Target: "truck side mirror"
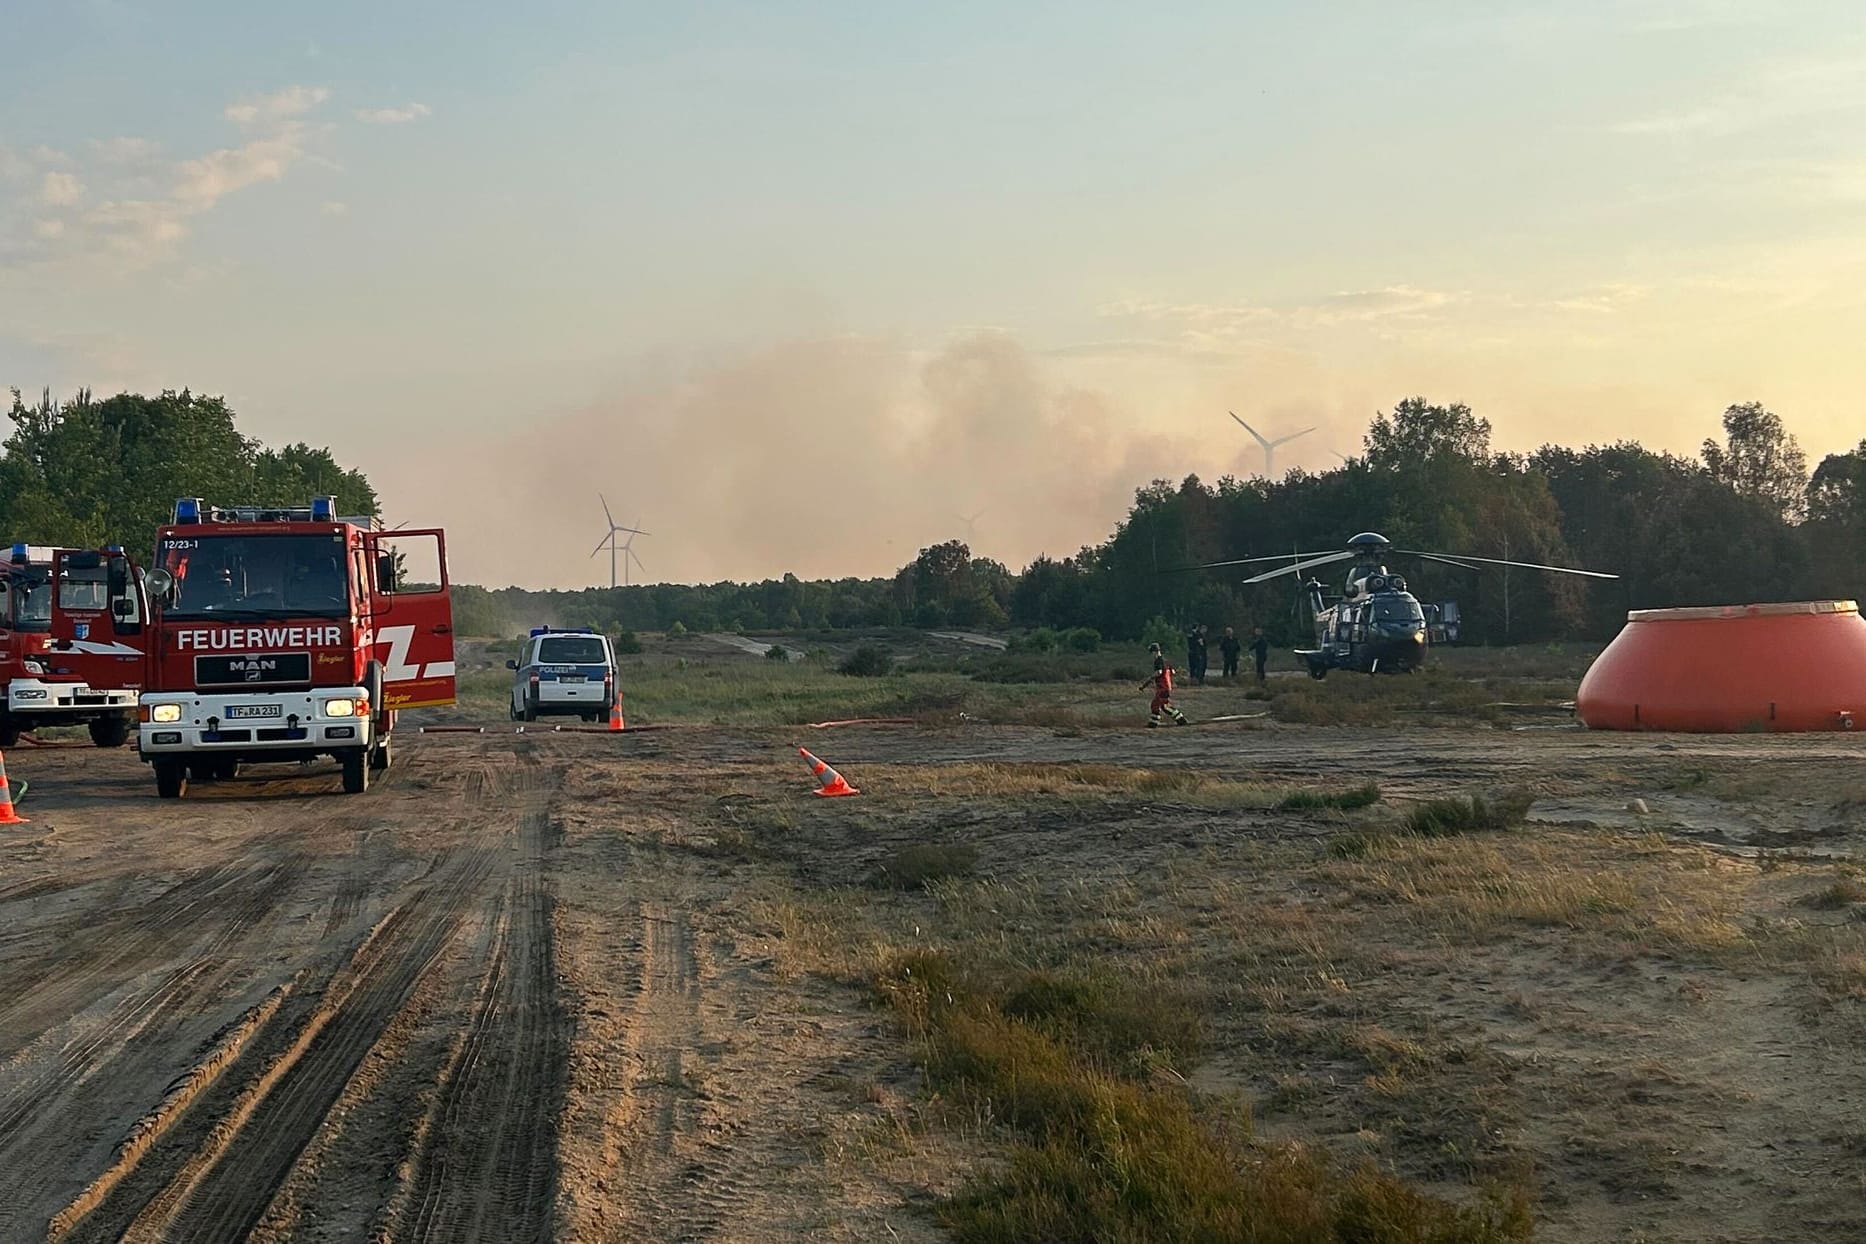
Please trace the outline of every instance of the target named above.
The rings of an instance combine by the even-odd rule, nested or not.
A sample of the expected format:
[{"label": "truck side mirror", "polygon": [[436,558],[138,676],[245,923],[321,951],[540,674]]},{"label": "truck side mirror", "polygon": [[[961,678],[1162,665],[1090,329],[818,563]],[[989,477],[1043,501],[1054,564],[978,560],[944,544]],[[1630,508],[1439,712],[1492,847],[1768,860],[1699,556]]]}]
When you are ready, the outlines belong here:
[{"label": "truck side mirror", "polygon": [[130,620],[134,618],[136,611],[134,601],[127,599],[117,599],[112,602],[111,613],[114,618],[120,620]]},{"label": "truck side mirror", "polygon": [[395,559],[392,553],[378,554],[376,561],[376,576],[379,589],[386,592],[392,592],[396,590],[395,576]]},{"label": "truck side mirror", "polygon": [[130,572],[128,561],[121,557],[111,557],[106,564],[106,580],[108,593],[113,597],[123,597],[129,592]]}]

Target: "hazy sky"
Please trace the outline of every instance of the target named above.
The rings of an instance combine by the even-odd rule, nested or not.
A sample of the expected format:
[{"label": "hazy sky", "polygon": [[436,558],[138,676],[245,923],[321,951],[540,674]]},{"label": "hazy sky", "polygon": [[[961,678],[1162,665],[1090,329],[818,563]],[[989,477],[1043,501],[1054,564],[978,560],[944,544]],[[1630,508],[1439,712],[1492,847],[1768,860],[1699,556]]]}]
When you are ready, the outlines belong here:
[{"label": "hazy sky", "polygon": [[376,481],[393,519],[448,527],[456,576],[477,582],[576,586],[607,578],[596,492],[654,533],[636,544],[653,578],[886,573],[978,511],[973,547],[1013,563],[1101,539],[1147,478],[1246,471],[1260,460],[1226,409],[1270,431],[1320,423],[1282,462],[1320,468],[1355,450],[1369,415],[1412,393],[1473,404],[1507,449],[1621,438],[1691,452],[1729,403],[1759,398],[1782,415],[1814,459],[1866,437],[1866,22],[1846,0],[1624,0],[1620,3],[1051,4],[470,2],[267,4],[12,1],[0,32],[0,384],[225,393],[251,435],[325,444]]}]

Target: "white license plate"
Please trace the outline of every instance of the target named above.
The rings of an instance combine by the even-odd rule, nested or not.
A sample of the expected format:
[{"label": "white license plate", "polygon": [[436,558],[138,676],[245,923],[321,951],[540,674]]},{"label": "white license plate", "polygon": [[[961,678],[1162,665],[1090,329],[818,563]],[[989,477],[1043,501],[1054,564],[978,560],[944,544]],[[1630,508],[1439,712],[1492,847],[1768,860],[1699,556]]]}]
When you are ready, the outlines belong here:
[{"label": "white license plate", "polygon": [[265,705],[244,705],[230,706],[227,712],[228,719],[235,720],[277,718],[281,716],[281,706],[274,704]]},{"label": "white license plate", "polygon": [[587,681],[586,676],[580,675],[561,675],[558,680],[562,684],[581,684]]}]

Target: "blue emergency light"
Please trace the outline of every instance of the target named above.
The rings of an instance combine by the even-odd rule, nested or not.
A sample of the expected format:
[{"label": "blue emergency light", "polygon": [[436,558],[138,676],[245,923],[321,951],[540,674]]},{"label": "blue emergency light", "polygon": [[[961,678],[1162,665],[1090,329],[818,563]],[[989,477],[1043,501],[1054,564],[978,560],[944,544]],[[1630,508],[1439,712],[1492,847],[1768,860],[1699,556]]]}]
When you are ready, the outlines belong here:
[{"label": "blue emergency light", "polygon": [[310,507],[312,522],[329,522],[334,521],[336,506],[335,497],[330,495],[320,495],[312,498]]},{"label": "blue emergency light", "polygon": [[192,524],[200,522],[202,502],[201,498],[182,498],[175,501],[174,520],[177,524]]},{"label": "blue emergency light", "polygon": [[529,633],[529,637],[536,637],[549,634],[596,634],[594,628],[560,628],[547,626],[532,628]]},{"label": "blue emergency light", "polygon": [[124,552],[123,546],[119,545],[107,545],[104,549],[105,553],[110,556],[122,556]]},{"label": "blue emergency light", "polygon": [[26,565],[29,561],[29,549],[26,543],[16,543],[10,549],[10,559],[14,565]]}]

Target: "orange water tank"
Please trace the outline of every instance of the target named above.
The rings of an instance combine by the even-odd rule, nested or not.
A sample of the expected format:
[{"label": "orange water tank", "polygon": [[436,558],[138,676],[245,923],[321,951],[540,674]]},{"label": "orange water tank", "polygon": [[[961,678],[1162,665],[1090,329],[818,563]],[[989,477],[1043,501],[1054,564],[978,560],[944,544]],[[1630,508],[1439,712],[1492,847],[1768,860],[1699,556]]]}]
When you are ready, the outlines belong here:
[{"label": "orange water tank", "polygon": [[1854,601],[1801,602],[1632,611],[1626,626],[1586,672],[1577,694],[1576,713],[1589,728],[1697,732],[1866,730],[1866,623]]}]

